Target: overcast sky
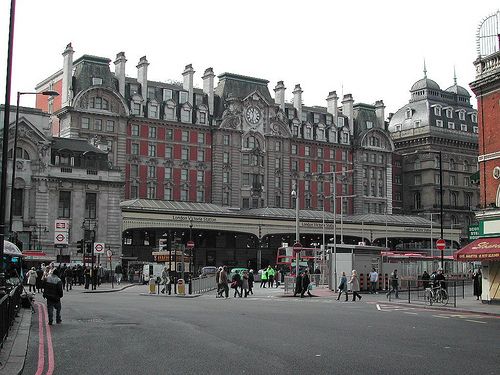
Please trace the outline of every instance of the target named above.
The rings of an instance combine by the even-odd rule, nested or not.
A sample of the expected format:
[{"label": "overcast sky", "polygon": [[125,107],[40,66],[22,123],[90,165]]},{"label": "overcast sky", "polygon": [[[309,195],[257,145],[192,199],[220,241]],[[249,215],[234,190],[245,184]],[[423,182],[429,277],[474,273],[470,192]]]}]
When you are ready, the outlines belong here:
[{"label": "overcast sky", "polygon": [[[148,80],[180,80],[185,65],[191,63],[195,70],[195,85],[202,87],[201,75],[207,67],[213,67],[216,74],[228,72],[268,79],[271,93],[277,81],[283,80],[287,88],[286,99],[291,99],[294,84],[301,83],[304,105],[325,105],[328,92],[336,89],[338,95],[351,93],[356,102],[373,103],[381,98],[385,103],[387,114],[405,105],[409,99],[409,89],[413,83],[423,77],[423,60],[427,65],[427,75],[445,89],[453,84],[453,70],[455,66],[459,85],[466,87],[474,78],[473,62],[476,58],[475,36],[479,21],[499,9],[499,0],[486,0],[462,2],[445,0],[431,1],[320,1],[268,0],[239,1],[85,0],[17,0],[16,10],[11,103],[15,103],[16,91],[33,91],[36,84],[62,67],[62,52],[70,41],[75,51],[75,59],[84,54],[106,57],[114,61],[117,53],[124,50],[127,58],[127,76],[136,77],[136,66],[141,56],[146,55],[149,62]],[[0,103],[5,102],[5,80],[10,0],[0,0]],[[34,106],[34,97],[24,96],[21,105]]]}]

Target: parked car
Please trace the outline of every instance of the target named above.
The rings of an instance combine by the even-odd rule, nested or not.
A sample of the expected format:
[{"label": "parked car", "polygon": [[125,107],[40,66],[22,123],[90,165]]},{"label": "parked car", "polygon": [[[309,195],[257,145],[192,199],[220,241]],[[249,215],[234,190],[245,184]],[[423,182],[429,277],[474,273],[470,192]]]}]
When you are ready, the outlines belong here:
[{"label": "parked car", "polygon": [[231,281],[235,273],[238,273],[242,278],[244,270],[245,271],[248,271],[248,268],[232,268],[229,275],[228,280]]},{"label": "parked car", "polygon": [[201,269],[200,277],[202,277],[216,274],[218,269],[217,267],[213,266],[206,266]]}]

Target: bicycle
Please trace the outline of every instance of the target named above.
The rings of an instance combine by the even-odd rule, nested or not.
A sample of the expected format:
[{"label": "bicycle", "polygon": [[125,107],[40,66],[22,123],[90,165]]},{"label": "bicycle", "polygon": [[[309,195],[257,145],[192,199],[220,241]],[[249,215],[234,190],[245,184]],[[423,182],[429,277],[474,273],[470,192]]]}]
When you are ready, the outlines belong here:
[{"label": "bicycle", "polygon": [[449,298],[448,294],[446,290],[440,286],[436,286],[438,287],[426,288],[425,298],[429,303],[429,305],[433,306],[433,303],[440,303],[444,306],[448,305]]}]

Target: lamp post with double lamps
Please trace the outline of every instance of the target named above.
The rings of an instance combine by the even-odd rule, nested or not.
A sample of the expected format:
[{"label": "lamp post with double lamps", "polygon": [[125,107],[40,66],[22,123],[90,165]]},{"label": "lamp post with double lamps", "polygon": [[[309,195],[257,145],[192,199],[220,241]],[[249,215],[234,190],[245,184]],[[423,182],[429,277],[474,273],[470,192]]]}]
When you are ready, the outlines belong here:
[{"label": "lamp post with double lamps", "polygon": [[59,93],[55,91],[51,90],[47,90],[40,93],[34,92],[17,92],[16,114],[15,117],[14,138],[13,151],[12,165],[11,188],[10,204],[9,215],[9,233],[12,239],[14,235],[12,227],[13,221],[13,213],[14,189],[16,169],[17,155],[18,130],[19,124],[19,115],[20,97],[23,95],[35,95],[40,94],[46,96],[54,97],[59,95]]},{"label": "lamp post with double lamps", "polygon": [[[337,251],[336,228],[336,212],[337,210],[336,205],[337,193],[336,188],[337,180],[336,176],[339,174],[345,175],[354,171],[352,168],[351,170],[337,171],[319,173],[313,174],[316,176],[332,175],[332,181],[333,185],[332,190],[332,195],[324,198],[333,198],[334,228],[333,245],[333,267],[329,267],[331,269],[333,268],[334,278],[334,283],[329,282],[329,285],[333,284],[335,291],[337,288],[337,256],[336,258]],[[323,231],[323,238],[322,236],[323,244],[323,248],[325,251],[325,217],[324,202],[323,205],[323,221],[322,225]],[[330,260],[329,264],[332,263]]]}]

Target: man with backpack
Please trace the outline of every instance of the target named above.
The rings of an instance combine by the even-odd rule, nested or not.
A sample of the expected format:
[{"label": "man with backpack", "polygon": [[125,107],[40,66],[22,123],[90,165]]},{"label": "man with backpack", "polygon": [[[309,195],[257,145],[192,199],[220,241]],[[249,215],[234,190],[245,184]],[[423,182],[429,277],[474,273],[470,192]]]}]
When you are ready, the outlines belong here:
[{"label": "man with backpack", "polygon": [[59,324],[62,322],[61,315],[61,303],[60,301],[63,296],[63,291],[62,282],[59,276],[59,269],[54,269],[47,277],[45,281],[43,296],[47,301],[48,319],[48,324],[51,325],[53,324],[53,311],[55,307],[56,313],[56,323]]}]

